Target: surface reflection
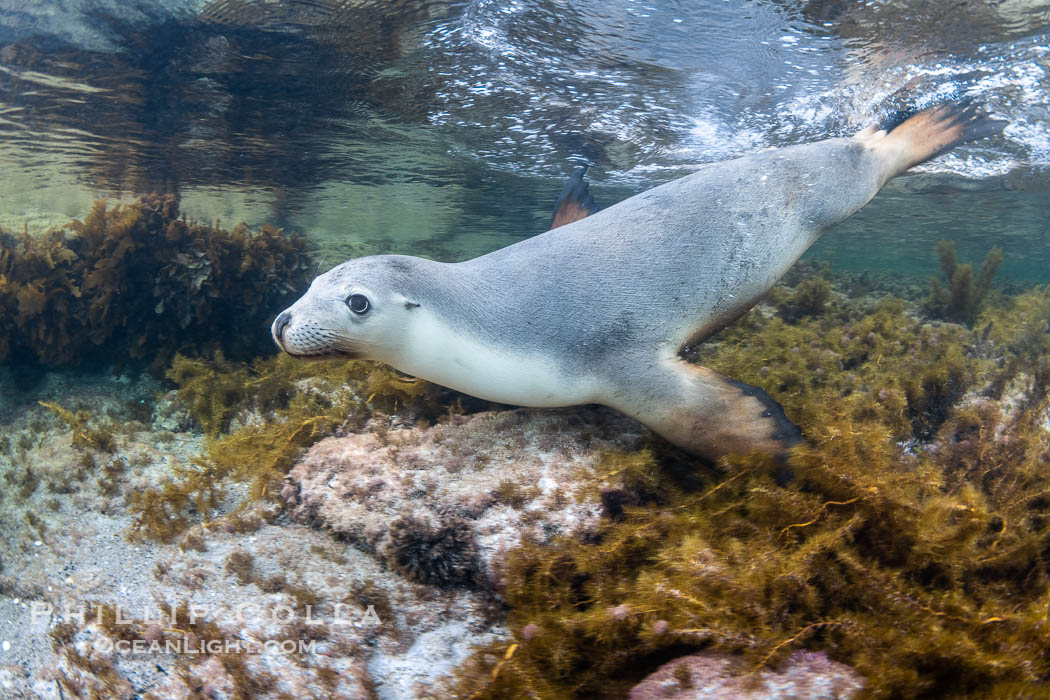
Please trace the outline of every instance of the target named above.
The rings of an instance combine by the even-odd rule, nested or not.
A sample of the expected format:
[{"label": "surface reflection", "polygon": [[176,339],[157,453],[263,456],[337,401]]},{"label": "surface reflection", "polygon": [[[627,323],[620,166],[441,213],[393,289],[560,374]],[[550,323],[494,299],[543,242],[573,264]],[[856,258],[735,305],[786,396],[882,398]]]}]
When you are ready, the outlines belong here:
[{"label": "surface reflection", "polygon": [[[533,0],[452,2],[337,0],[273,3],[262,0],[32,3],[0,0],[0,160],[7,176],[0,188],[0,224],[38,229],[81,215],[92,196],[155,192],[179,194],[191,216],[275,223],[308,231],[327,257],[393,250],[453,259],[480,253],[541,231],[561,181],[578,161],[591,163],[596,192],[605,204],[691,171],[703,163],[860,129],[901,95],[921,104],[949,95],[972,94],[1012,123],[1002,138],[972,145],[923,168],[927,174],[979,179],[984,191],[1021,190],[1040,207],[1050,152],[1046,2],[975,4],[965,11],[935,3],[742,2],[717,3]],[[928,238],[957,221],[955,201],[938,203],[920,234]],[[902,184],[897,193],[911,210],[934,206],[932,198]],[[963,181],[947,179],[935,185],[939,192],[959,192]],[[1011,206],[1009,196],[987,195],[990,209]],[[962,238],[985,235],[973,216]],[[930,251],[928,240],[903,242]]]}]

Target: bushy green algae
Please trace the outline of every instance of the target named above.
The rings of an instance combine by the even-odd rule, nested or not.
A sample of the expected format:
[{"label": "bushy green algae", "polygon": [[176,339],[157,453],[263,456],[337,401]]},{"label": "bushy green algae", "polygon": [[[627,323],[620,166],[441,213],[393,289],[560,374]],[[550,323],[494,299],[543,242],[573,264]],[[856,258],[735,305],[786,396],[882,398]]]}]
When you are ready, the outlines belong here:
[{"label": "bushy green algae", "polygon": [[790,295],[783,295],[783,298],[778,300],[777,306],[779,315],[789,321],[796,321],[807,316],[817,316],[824,312],[827,304],[831,297],[832,284],[822,276],[814,276],[802,280]]},{"label": "bushy green algae", "polygon": [[658,665],[679,655],[706,648],[739,652],[757,668],[777,662],[799,646],[823,651],[863,673],[869,697],[992,696],[1031,691],[1050,676],[1050,560],[1050,463],[1047,432],[1047,386],[1041,357],[1050,350],[1048,290],[1035,289],[976,319],[975,332],[956,324],[926,322],[899,300],[888,301],[871,313],[857,313],[836,300],[826,314],[791,321],[758,309],[701,350],[700,362],[771,392],[804,429],[810,441],[789,457],[790,479],[782,467],[761,456],[739,456],[708,469],[658,443],[638,454],[608,454],[593,479],[605,502],[620,503],[596,534],[585,539],[564,538],[549,546],[526,545],[511,555],[505,595],[514,641],[482,650],[459,670],[456,696],[495,698],[618,697]]}]

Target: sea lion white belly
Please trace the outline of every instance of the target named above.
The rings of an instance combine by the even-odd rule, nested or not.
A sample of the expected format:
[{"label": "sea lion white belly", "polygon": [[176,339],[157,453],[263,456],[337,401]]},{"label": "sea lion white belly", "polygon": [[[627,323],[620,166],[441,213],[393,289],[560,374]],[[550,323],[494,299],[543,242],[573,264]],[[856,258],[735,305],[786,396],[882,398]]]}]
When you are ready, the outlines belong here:
[{"label": "sea lion white belly", "polygon": [[274,340],[289,354],[310,357],[340,355],[380,360],[411,374],[490,400],[530,406],[554,406],[596,402],[621,410],[683,448],[712,459],[730,452],[757,450],[780,452],[801,439],[799,431],[765,392],[680,360],[682,347],[707,337],[754,305],[822,232],[863,207],[891,177],[961,142],[998,132],[1004,124],[979,115],[969,104],[932,107],[884,130],[871,128],[855,136],[769,151],[714,165],[624,201],[594,215],[481,257],[450,265],[408,256],[374,256],[351,260],[316,278],[308,292],[273,323]]},{"label": "sea lion white belly", "polygon": [[556,407],[593,402],[597,393],[596,388],[586,377],[567,375],[550,355],[540,352],[516,352],[509,346],[483,342],[470,335],[450,326],[427,309],[420,307],[407,330],[405,342],[398,356],[389,362],[402,371],[486,400],[532,407]]}]

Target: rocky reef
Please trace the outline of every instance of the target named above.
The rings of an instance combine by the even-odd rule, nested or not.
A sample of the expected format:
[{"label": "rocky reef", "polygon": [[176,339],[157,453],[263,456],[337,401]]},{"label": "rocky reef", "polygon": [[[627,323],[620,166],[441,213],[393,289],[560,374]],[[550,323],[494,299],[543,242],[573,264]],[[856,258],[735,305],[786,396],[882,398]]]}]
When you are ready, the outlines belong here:
[{"label": "rocky reef", "polygon": [[3,376],[0,515],[9,534],[0,548],[0,615],[30,632],[12,640],[0,681],[6,692],[46,697],[377,697],[381,698],[760,697],[893,697],[943,694],[1024,695],[1050,676],[1050,645],[1045,644],[1050,502],[1050,289],[976,294],[972,317],[943,320],[916,284],[844,276],[803,264],[759,307],[688,355],[690,359],[767,390],[808,437],[783,464],[750,454],[703,465],[606,408],[524,410],[486,404],[367,362],[300,363],[286,357],[172,354],[165,373],[112,377],[48,373],[26,388],[6,369]]},{"label": "rocky reef", "polygon": [[864,681],[847,666],[830,661],[823,653],[796,651],[778,665],[777,669],[762,669],[756,672],[740,667],[740,659],[728,654],[713,652],[701,652],[670,661],[659,668],[630,691],[627,700],[766,700],[770,698],[803,698],[827,700],[852,698],[858,695]]},{"label": "rocky reef", "polygon": [[1050,673],[1050,647],[1039,640],[1045,629],[1046,564],[1048,463],[1047,394],[1044,373],[1050,294],[1039,288],[987,309],[970,331],[966,326],[928,321],[901,300],[885,300],[872,309],[836,295],[822,315],[787,321],[769,307],[760,307],[697,352],[700,362],[769,390],[802,426],[810,443],[793,451],[788,471],[762,457],[736,457],[707,470],[658,445],[625,457],[616,485],[629,505],[585,539],[567,537],[510,552],[505,597],[513,642],[491,646],[462,668],[460,691],[484,697],[559,697],[628,694],[643,667],[662,664],[690,649],[733,653],[756,673],[801,649],[818,650],[860,672],[866,697],[890,697],[945,693],[1011,694]]},{"label": "rocky reef", "polygon": [[555,411],[514,410],[459,416],[430,428],[401,429],[328,438],[313,446],[290,472],[284,491],[294,520],[323,527],[349,543],[373,554],[409,579],[443,587],[466,586],[497,592],[507,584],[503,566],[507,553],[525,542],[544,544],[559,534],[581,536],[597,526],[605,509],[598,490],[603,482],[604,452],[632,450],[647,432],[639,425],[610,411]]}]

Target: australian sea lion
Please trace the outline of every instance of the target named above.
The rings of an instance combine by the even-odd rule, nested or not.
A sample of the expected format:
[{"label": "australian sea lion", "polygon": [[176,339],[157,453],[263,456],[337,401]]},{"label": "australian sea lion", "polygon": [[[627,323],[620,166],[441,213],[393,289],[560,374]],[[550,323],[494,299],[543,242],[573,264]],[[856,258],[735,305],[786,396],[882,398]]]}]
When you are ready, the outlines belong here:
[{"label": "australian sea lion", "polygon": [[[455,264],[407,256],[383,255],[350,260],[317,277],[303,297],[276,318],[271,334],[283,350],[297,357],[344,356],[382,361],[404,372],[492,401],[538,407],[598,403],[623,411],[680,447],[712,460],[726,453],[759,450],[778,453],[800,440],[800,431],[766,392],[681,360],[681,350],[721,329],[756,303],[823,232],[860,209],[894,176],[963,142],[997,133],[1005,124],[982,115],[969,103],[950,103],[927,109],[901,121],[868,128],[854,136],[771,150],[712,165],[563,226],[480,257]],[[591,204],[585,201],[570,219],[586,214]]]}]

